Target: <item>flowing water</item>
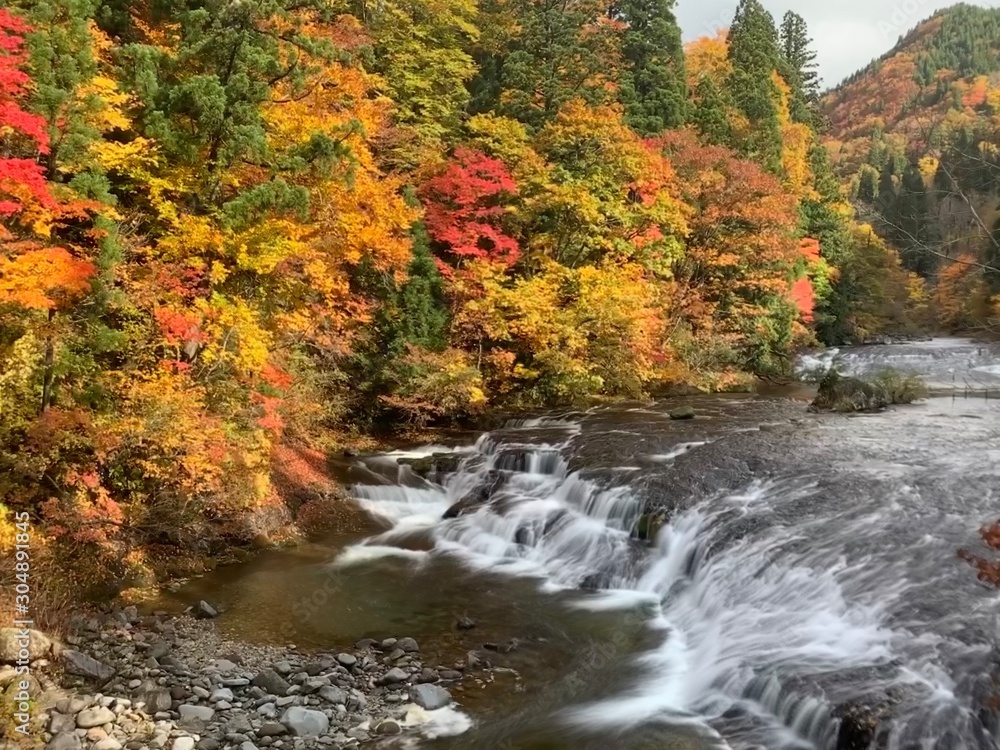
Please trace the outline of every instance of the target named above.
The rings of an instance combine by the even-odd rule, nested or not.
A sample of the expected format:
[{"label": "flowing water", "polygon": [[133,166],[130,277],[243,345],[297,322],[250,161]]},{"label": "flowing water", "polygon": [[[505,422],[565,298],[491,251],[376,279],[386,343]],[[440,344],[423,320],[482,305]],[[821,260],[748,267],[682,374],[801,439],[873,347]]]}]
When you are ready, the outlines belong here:
[{"label": "flowing water", "polygon": [[[240,635],[328,648],[366,636],[411,635],[428,640],[426,659],[448,664],[473,649],[506,669],[485,685],[469,684],[455,696],[473,725],[460,735],[422,740],[424,747],[517,750],[616,748],[863,749],[856,728],[869,721],[879,727],[871,746],[893,750],[997,750],[1000,665],[996,649],[1000,593],[982,584],[956,554],[959,547],[983,552],[977,528],[1000,513],[1000,399],[962,392],[871,416],[810,415],[803,400],[771,396],[696,397],[649,404],[626,404],[518,421],[462,445],[362,457],[344,467],[354,497],[368,515],[354,532],[297,552],[274,555],[201,581],[186,596],[207,592],[228,607],[222,623]],[[997,350],[957,339],[848,350],[814,359],[854,373],[904,363],[938,385],[1000,376]],[[459,470],[425,479],[404,461],[435,453],[450,453]],[[683,422],[668,418],[677,405],[693,405],[698,418]],[[479,622],[475,630],[457,631],[451,625],[458,614]]]}]

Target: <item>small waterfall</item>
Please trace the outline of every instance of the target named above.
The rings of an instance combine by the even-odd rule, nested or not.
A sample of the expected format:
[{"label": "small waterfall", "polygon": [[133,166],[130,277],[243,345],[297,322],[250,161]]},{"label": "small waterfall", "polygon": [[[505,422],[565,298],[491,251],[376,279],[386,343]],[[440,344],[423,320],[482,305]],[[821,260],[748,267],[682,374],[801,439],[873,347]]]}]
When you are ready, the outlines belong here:
[{"label": "small waterfall", "polygon": [[[733,747],[836,748],[839,724],[834,707],[854,696],[904,686],[917,696],[912,708],[897,715],[888,749],[997,750],[995,739],[973,740],[979,720],[932,667],[941,643],[920,642],[908,652],[898,646],[904,636],[886,625],[886,607],[907,597],[905,562],[879,571],[885,582],[876,598],[860,595],[869,573],[832,552],[840,541],[861,538],[881,528],[884,509],[846,519],[823,510],[820,487],[808,480],[758,483],[739,493],[706,499],[669,520],[648,543],[638,537],[645,504],[620,471],[618,481],[604,481],[570,468],[566,456],[581,428],[565,420],[519,420],[459,451],[459,469],[436,484],[397,464],[397,482],[357,485],[352,492],[365,509],[393,524],[389,530],[347,550],[337,562],[347,564],[384,554],[419,557],[429,552],[398,548],[416,532],[425,533],[430,553],[453,555],[469,568],[537,578],[544,590],[581,592],[572,605],[581,610],[622,610],[622,616],[638,616],[663,635],[658,647],[640,656],[634,687],[609,699],[569,709],[563,719],[581,727],[628,727],[659,720],[699,721],[742,743]],[[792,526],[783,520],[782,508],[816,502],[816,515]],[[687,442],[657,456],[662,463],[704,444]],[[370,469],[381,477],[392,474],[384,464]],[[373,458],[369,463],[396,462],[397,456]],[[553,429],[563,432],[563,442],[551,442]],[[853,675],[848,689],[836,675]],[[424,456],[445,451],[437,447],[419,453]]]}]

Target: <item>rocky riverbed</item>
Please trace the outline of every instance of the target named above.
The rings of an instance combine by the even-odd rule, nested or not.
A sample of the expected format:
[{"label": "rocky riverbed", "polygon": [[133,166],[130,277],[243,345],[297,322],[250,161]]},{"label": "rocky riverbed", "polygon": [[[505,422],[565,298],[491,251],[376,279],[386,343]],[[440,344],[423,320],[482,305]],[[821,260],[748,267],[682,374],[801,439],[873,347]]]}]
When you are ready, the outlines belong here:
[{"label": "rocky riverbed", "polygon": [[[33,630],[31,642],[31,729],[28,746],[44,745],[49,750],[205,750],[270,748],[295,750],[352,748],[363,745],[379,736],[418,732],[431,737],[462,731],[469,721],[453,707],[452,691],[461,694],[463,680],[489,680],[489,666],[474,652],[451,666],[428,664],[421,657],[420,645],[411,637],[363,640],[339,652],[308,653],[289,647],[260,646],[226,640],[209,619],[161,614],[141,615],[131,606],[102,617],[80,618],[61,642]],[[9,706],[22,680],[13,665],[19,656],[15,630],[7,627],[0,632],[0,687]],[[0,745],[16,747],[18,736],[8,730]],[[209,614],[215,610],[202,602],[192,613]]]}]

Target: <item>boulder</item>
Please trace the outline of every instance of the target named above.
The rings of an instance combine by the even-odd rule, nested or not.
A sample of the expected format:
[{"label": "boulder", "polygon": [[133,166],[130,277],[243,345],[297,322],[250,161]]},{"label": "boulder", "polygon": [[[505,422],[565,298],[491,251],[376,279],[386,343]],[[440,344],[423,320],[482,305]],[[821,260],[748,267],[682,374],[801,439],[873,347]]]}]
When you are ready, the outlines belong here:
[{"label": "boulder", "polygon": [[0,661],[13,664],[19,660],[23,655],[27,655],[29,662],[45,657],[52,650],[52,641],[40,631],[32,629],[24,630],[11,627],[0,628]]},{"label": "boulder", "polygon": [[411,686],[409,690],[409,697],[412,702],[425,709],[431,711],[442,708],[451,704],[452,697],[448,690],[437,685],[424,683]]},{"label": "boulder", "polygon": [[59,653],[65,672],[70,674],[102,682],[109,680],[115,675],[115,669],[83,653],[70,649],[64,649]]},{"label": "boulder", "polygon": [[322,712],[297,706],[287,708],[280,722],[287,727],[292,734],[301,737],[316,737],[326,733],[329,728],[329,718]]},{"label": "boulder", "polygon": [[695,419],[696,415],[694,408],[689,406],[680,407],[669,412],[669,418],[672,420],[690,420]]}]

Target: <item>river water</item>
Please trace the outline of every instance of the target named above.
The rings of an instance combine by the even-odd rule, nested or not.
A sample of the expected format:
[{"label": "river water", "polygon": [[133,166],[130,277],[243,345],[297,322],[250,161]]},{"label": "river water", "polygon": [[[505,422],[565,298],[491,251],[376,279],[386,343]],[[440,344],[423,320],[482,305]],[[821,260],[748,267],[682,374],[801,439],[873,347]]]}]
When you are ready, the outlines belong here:
[{"label": "river water", "polygon": [[[921,373],[935,388],[955,391],[871,416],[809,414],[808,392],[799,388],[768,395],[701,396],[546,415],[452,444],[345,460],[342,470],[361,511],[352,530],[293,551],[267,554],[250,564],[218,571],[179,592],[181,598],[208,596],[226,607],[219,625],[239,637],[329,650],[364,637],[412,636],[423,642],[424,662],[450,665],[472,651],[498,668],[489,680],[470,680],[454,695],[472,727],[454,736],[386,739],[383,746],[514,750],[677,749],[997,750],[998,731],[1000,593],[977,581],[974,570],[956,556],[960,547],[986,554],[977,529],[1000,513],[1000,351],[967,340],[939,340],[845,350],[804,359],[804,369],[831,365],[856,373],[891,365]],[[453,454],[459,471],[426,479],[413,472],[404,460],[442,452]],[[673,421],[668,413],[679,406],[694,406],[695,420]],[[455,617],[473,618],[476,629],[456,630]],[[461,500],[461,515],[442,517]]]}]

